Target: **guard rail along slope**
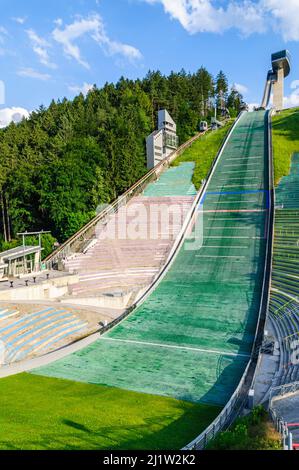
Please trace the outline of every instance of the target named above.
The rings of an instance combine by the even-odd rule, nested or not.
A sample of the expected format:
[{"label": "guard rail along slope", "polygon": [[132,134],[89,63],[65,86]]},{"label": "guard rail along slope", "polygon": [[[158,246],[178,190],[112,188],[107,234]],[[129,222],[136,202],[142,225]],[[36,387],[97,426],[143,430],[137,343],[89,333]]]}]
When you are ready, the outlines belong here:
[{"label": "guard rail along slope", "polygon": [[[286,384],[276,387],[272,387],[270,391],[269,408],[269,412],[272,419],[277,430],[281,436],[284,450],[299,450],[299,444],[294,442],[294,436],[298,438],[299,432],[298,433],[299,424],[296,419],[296,423],[288,422],[281,414],[277,408],[276,402],[280,400],[288,400],[288,398],[294,396],[298,396],[299,390],[299,382],[295,382]],[[296,412],[294,408],[294,404],[292,402],[291,409]],[[293,429],[295,429],[293,434]],[[295,436],[293,435],[295,432]]]},{"label": "guard rail along slope", "polygon": [[243,409],[247,407],[249,392],[252,386],[258,362],[260,349],[263,337],[269,299],[271,260],[272,252],[273,212],[274,205],[273,200],[274,195],[273,182],[272,140],[271,135],[271,112],[266,113],[267,130],[265,138],[269,165],[268,164],[269,199],[267,232],[266,253],[265,263],[263,277],[262,293],[260,303],[259,314],[255,336],[250,359],[248,364],[236,390],[222,411],[214,421],[196,438],[188,445],[183,450],[203,450],[212,439],[220,432],[228,428],[240,414]]}]

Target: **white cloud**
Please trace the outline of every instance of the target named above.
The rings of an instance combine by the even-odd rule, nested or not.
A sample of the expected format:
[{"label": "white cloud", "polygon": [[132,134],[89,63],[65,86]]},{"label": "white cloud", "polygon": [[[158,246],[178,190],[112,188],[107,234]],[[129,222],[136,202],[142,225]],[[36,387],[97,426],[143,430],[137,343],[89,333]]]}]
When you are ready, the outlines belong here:
[{"label": "white cloud", "polygon": [[77,40],[86,35],[88,35],[101,46],[107,55],[112,55],[119,54],[130,60],[140,59],[142,56],[139,50],[132,46],[114,41],[109,38],[107,34],[101,17],[97,13],[84,18],[79,18],[71,24],[67,25],[62,29],[58,27],[54,29],[52,34],[55,41],[62,45],[65,55],[74,59],[80,64],[86,68],[90,68],[89,63],[82,58],[80,49],[76,42]]},{"label": "white cloud", "polygon": [[159,3],[163,5],[165,12],[169,14],[174,19],[178,20],[187,31],[192,34],[203,32],[221,33],[232,28],[236,28],[240,30],[243,35],[248,35],[254,32],[263,32],[265,29],[263,18],[263,10],[261,3],[249,0],[235,1],[229,1],[226,8],[219,6],[215,6],[215,2],[211,0],[143,0],[150,4]]},{"label": "white cloud", "polygon": [[279,32],[282,36],[285,41],[299,41],[299,16],[298,12],[299,8],[299,4],[298,0],[289,0],[285,1],[279,0],[261,0],[261,4],[262,4],[266,12],[270,14],[271,18],[273,21],[273,29]]},{"label": "white cloud", "polygon": [[58,19],[54,20],[54,24],[58,26],[62,26],[63,22],[64,21],[60,18],[56,18]]},{"label": "white cloud", "polygon": [[80,94],[81,92],[85,97],[89,91],[93,89],[94,85],[84,82],[82,86],[70,86],[68,87],[70,91],[76,94]]},{"label": "white cloud", "polygon": [[248,93],[248,88],[244,85],[236,83],[233,86],[237,91],[243,95],[247,93]]},{"label": "white cloud", "polygon": [[163,5],[165,12],[170,15],[173,19],[178,20],[187,31],[192,34],[203,32],[221,33],[232,28],[239,30],[242,34],[247,36],[254,33],[260,33],[264,32],[270,28],[275,31],[281,34],[285,41],[299,41],[299,16],[298,14],[299,4],[298,0],[288,0],[287,2],[280,0],[228,0],[224,2],[213,0],[142,0],[150,4],[159,4]]},{"label": "white cloud", "polygon": [[48,74],[42,73],[35,70],[31,68],[21,68],[17,73],[19,76],[24,77],[32,78],[45,81],[50,79],[52,77]]},{"label": "white cloud", "polygon": [[259,108],[260,107],[260,103],[249,103],[248,106],[248,110],[251,111],[249,112],[254,111],[255,108]]},{"label": "white cloud", "polygon": [[33,49],[33,50],[38,57],[41,64],[53,69],[57,68],[56,64],[52,63],[49,56],[48,49],[49,48],[51,47],[49,43],[43,38],[37,35],[37,34],[34,30],[30,29],[29,30],[25,30],[31,42]]},{"label": "white cloud", "polygon": [[19,24],[23,25],[26,22],[27,18],[25,17],[14,17],[11,19]]},{"label": "white cloud", "polygon": [[10,107],[12,108],[8,108],[0,109],[0,128],[3,128],[10,124],[9,123],[13,122],[17,123],[21,121],[24,117],[27,118],[29,117],[29,113],[26,109],[18,107]]},{"label": "white cloud", "polygon": [[7,30],[4,27],[0,26],[0,44],[4,45],[3,44],[5,43],[5,39],[8,34]]},{"label": "white cloud", "polygon": [[290,95],[284,97],[284,108],[299,107],[299,80],[294,80],[291,85],[291,89],[293,90]]}]

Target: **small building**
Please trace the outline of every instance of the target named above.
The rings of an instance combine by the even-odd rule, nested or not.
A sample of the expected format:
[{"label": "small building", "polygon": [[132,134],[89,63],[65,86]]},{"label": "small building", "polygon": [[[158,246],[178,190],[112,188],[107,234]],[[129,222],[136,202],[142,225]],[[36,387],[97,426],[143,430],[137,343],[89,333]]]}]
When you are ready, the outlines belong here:
[{"label": "small building", "polygon": [[158,130],[154,131],[146,140],[147,154],[147,165],[148,169],[151,169],[157,165],[161,161],[177,149],[178,145],[178,137],[176,133],[177,128],[176,124],[170,115],[167,110],[160,110],[158,114]]},{"label": "small building", "polygon": [[0,280],[3,280],[9,277],[21,277],[35,273],[40,272],[41,266],[41,254],[42,248],[39,246],[20,246],[0,253]]}]

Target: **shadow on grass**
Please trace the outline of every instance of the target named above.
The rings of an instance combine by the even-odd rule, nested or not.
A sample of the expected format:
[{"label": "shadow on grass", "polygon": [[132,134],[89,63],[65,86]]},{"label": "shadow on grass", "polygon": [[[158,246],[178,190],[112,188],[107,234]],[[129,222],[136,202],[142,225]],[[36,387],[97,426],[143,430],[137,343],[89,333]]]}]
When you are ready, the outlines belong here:
[{"label": "shadow on grass", "polygon": [[[178,419],[161,428],[161,421],[165,420],[165,416],[161,418],[159,416],[143,418],[141,424],[129,424],[124,422],[121,415],[109,425],[105,424],[97,426],[91,421],[90,428],[78,420],[76,421],[61,417],[51,422],[51,426],[45,427],[44,423],[40,422],[39,434],[32,430],[32,435],[27,438],[9,442],[5,439],[0,439],[0,449],[13,450],[128,450],[177,450],[183,447],[196,437],[201,431],[207,427],[220,412],[221,408],[202,405],[191,406],[183,402],[178,402],[177,406],[182,414]],[[166,417],[171,421],[171,416]]]},{"label": "shadow on grass", "polygon": [[281,135],[285,138],[290,141],[299,141],[299,108],[292,111],[286,111],[274,117],[272,121],[272,125],[273,131],[279,135]]}]

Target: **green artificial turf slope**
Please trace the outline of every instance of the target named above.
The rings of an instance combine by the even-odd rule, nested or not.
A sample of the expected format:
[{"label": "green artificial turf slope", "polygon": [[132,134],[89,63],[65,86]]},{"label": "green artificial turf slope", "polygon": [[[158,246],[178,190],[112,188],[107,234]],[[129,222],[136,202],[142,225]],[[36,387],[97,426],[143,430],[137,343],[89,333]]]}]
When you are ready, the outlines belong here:
[{"label": "green artificial turf slope", "polygon": [[114,388],[87,384],[26,374],[22,374],[0,380],[1,411],[0,416],[0,449],[13,450],[33,450],[44,449],[73,450],[118,449],[122,450],[141,449],[145,450],[178,449],[182,447],[198,435],[221,412],[219,407],[195,404],[164,397],[126,391]]}]

